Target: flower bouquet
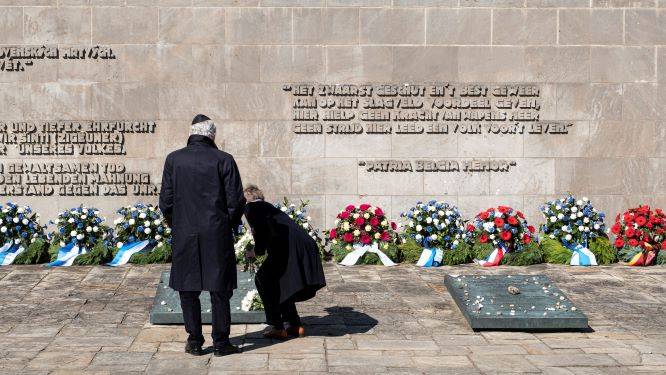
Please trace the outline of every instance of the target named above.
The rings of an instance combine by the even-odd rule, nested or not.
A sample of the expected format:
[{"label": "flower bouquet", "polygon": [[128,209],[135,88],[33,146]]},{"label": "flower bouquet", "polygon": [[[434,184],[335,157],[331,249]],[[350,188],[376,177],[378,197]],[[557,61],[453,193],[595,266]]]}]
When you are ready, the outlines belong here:
[{"label": "flower bouquet", "polygon": [[543,257],[539,246],[533,241],[535,234],[535,227],[528,225],[523,213],[506,206],[499,206],[495,208],[490,208],[479,213],[467,228],[470,236],[473,240],[473,250],[476,256],[475,262],[485,267],[496,266],[500,264],[513,265],[525,265],[543,263]]},{"label": "flower bouquet", "polygon": [[152,205],[136,204],[120,208],[117,212],[120,216],[114,221],[115,229],[115,240],[117,250],[112,261],[107,265],[114,266],[125,264],[128,262],[142,264],[155,263],[168,263],[171,259],[171,229],[167,226],[166,222],[159,209]]},{"label": "flower bouquet", "polygon": [[648,205],[642,205],[637,208],[632,208],[622,214],[616,216],[615,224],[612,226],[611,231],[616,237],[613,245],[618,249],[619,257],[625,261],[631,266],[648,266],[654,264],[666,264],[666,216],[661,209],[655,209],[653,212]]},{"label": "flower bouquet", "polygon": [[414,262],[418,265],[426,267],[454,263],[452,256],[454,251],[470,253],[466,240],[467,235],[463,221],[457,208],[445,202],[432,200],[426,203],[419,202],[400,216],[406,221],[405,230],[403,234],[403,243],[400,247],[406,261]]},{"label": "flower bouquet", "polygon": [[247,312],[252,311],[260,310],[264,310],[263,302],[262,301],[257,290],[254,289],[249,291],[244,297],[241,302],[240,309]]},{"label": "flower bouquet", "polygon": [[310,236],[314,239],[318,247],[322,261],[326,259],[328,255],[325,251],[324,242],[321,237],[318,230],[311,225],[311,217],[307,215],[307,211],[309,202],[301,200],[298,206],[292,203],[284,196],[283,202],[275,204],[276,207],[286,214],[300,226],[307,231]]},{"label": "flower bouquet", "polygon": [[82,206],[62,211],[52,223],[56,226],[56,231],[51,234],[51,262],[47,266],[60,266],[81,265],[103,264],[111,260],[112,254],[110,247],[111,229],[103,223],[104,219],[99,216],[99,210]]},{"label": "flower bouquet", "polygon": [[39,214],[33,212],[29,206],[19,206],[9,201],[0,211],[0,265],[19,264],[32,264],[45,262],[49,260],[48,249],[48,243],[44,234],[44,229],[39,222]]},{"label": "flower bouquet", "polygon": [[335,227],[328,232],[328,237],[331,244],[331,251],[335,260],[344,265],[365,264],[382,264],[388,266],[392,266],[400,260],[401,255],[396,243],[396,237],[395,230],[398,226],[386,218],[382,209],[378,207],[374,207],[369,204],[362,204],[358,207],[350,204],[336,216]]},{"label": "flower bouquet", "polygon": [[605,233],[604,214],[597,211],[586,196],[578,200],[570,194],[565,197],[548,202],[540,208],[546,222],[540,227],[544,235],[541,242],[545,261],[549,263],[554,263],[587,266],[612,263],[616,261],[617,255]]},{"label": "flower bouquet", "polygon": [[266,258],[266,255],[256,256],[254,252],[255,244],[251,231],[246,228],[245,225],[239,225],[238,234],[235,238],[234,248],[236,259],[236,263],[243,266],[243,272],[249,272],[253,275]]}]

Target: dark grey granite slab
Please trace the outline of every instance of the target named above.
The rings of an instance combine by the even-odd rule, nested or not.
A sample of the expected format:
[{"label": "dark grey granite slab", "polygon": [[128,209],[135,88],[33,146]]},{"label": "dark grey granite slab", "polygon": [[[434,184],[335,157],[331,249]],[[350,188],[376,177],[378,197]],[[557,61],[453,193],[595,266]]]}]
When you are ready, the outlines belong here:
[{"label": "dark grey granite slab", "polygon": [[[162,273],[158,284],[156,294],[150,314],[150,322],[153,324],[183,324],[182,312],[178,293],[169,287],[168,288],[169,270]],[[231,308],[231,320],[232,324],[244,324],[263,323],[265,319],[264,311],[252,311],[248,312],[240,310],[241,302],[244,297],[249,290],[255,289],[253,276],[248,272],[242,272],[238,271],[238,288],[235,290],[230,302]],[[211,324],[211,315],[210,310],[211,308],[209,292],[201,292],[202,322],[206,324]]]},{"label": "dark grey granite slab", "polygon": [[[583,330],[588,329],[588,317],[576,307],[570,299],[555,286],[547,276],[541,275],[447,275],[445,279],[445,285],[473,330]],[[508,291],[510,286],[518,288],[519,294],[512,294]]]}]

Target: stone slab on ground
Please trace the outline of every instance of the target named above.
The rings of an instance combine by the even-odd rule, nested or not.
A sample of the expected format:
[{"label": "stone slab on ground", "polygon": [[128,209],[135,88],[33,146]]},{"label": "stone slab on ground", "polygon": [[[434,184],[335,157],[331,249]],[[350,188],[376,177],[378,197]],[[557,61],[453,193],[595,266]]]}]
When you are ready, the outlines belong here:
[{"label": "stone slab on ground", "polygon": [[[164,271],[157,286],[156,293],[152,308],[150,314],[150,322],[153,324],[183,324],[182,310],[180,306],[179,294],[168,286],[170,271]],[[248,291],[255,289],[254,278],[249,272],[243,272],[239,271],[237,275],[238,283],[238,287],[235,291],[230,301],[231,309],[231,320],[232,324],[246,324],[263,323],[265,319],[264,311],[251,311],[247,312],[240,309],[242,299],[244,298]],[[202,320],[204,324],[211,324],[211,311],[210,294],[207,292],[202,292],[201,296]]]},{"label": "stone slab on ground", "polygon": [[561,291],[554,284],[546,275],[447,275],[444,283],[472,329],[479,330],[581,330],[588,329],[588,317]]}]

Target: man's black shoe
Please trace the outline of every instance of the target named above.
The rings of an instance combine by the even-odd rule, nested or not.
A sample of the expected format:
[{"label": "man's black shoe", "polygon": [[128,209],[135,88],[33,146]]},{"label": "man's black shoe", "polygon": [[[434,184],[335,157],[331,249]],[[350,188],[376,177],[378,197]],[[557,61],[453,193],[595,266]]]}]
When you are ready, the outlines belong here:
[{"label": "man's black shoe", "polygon": [[217,356],[224,356],[226,355],[239,353],[241,352],[239,348],[238,347],[231,344],[227,344],[214,348],[214,355]]},{"label": "man's black shoe", "polygon": [[187,343],[185,348],[185,352],[192,355],[196,356],[200,356],[204,354],[205,354],[201,344],[197,343]]}]

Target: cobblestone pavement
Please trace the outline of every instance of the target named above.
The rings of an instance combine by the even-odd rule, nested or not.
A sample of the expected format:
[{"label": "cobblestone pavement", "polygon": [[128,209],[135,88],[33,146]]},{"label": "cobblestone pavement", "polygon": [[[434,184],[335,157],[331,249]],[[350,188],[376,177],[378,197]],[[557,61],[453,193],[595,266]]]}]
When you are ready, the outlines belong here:
[{"label": "cobblestone pavement", "polygon": [[[309,337],[278,343],[260,338],[261,325],[233,325],[232,341],[243,346],[244,353],[226,357],[192,357],[183,353],[185,334],[182,326],[152,326],[147,321],[159,274],[169,266],[73,267],[48,270],[40,266],[3,267],[0,271],[0,372],[38,374],[125,373],[183,374],[194,373],[318,373],[322,372],[467,374],[514,373],[581,374],[666,373],[666,287],[666,267],[632,268],[622,266],[582,268],[543,265],[521,268],[501,268],[490,270],[469,266],[422,270],[408,265],[389,268],[368,266],[348,268],[328,264],[325,269],[329,286],[313,300],[300,305]],[[545,273],[588,314],[593,332],[542,333],[472,332],[443,286],[443,276],[447,273]]]}]

